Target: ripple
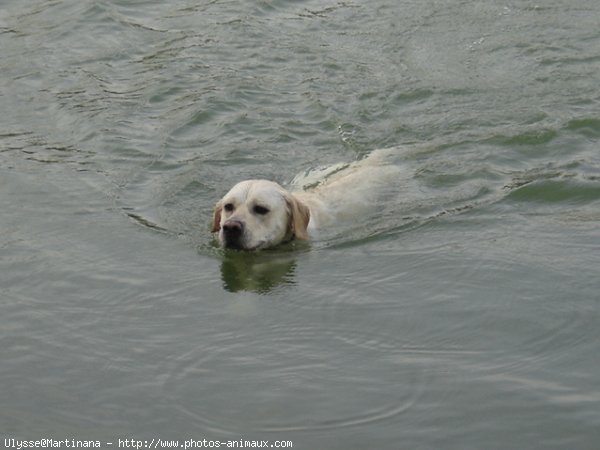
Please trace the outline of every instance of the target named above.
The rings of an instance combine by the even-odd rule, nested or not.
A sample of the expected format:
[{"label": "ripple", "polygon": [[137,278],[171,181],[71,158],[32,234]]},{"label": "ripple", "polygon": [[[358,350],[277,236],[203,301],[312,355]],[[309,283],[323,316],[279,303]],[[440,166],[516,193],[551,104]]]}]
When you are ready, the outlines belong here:
[{"label": "ripple", "polygon": [[568,122],[566,126],[566,129],[574,131],[591,138],[596,138],[600,137],[600,118],[582,118],[580,119],[575,119]]},{"label": "ripple", "polygon": [[535,129],[512,135],[498,135],[490,139],[489,142],[505,146],[536,145],[542,145],[547,144],[557,138],[558,134],[557,130],[546,128]]},{"label": "ripple", "polygon": [[[503,312],[496,311],[492,314],[487,314],[478,327],[500,333],[504,330],[498,337],[503,346],[486,350],[483,357],[464,362],[464,366],[485,374],[517,373],[523,371],[534,371],[547,366],[552,366],[574,354],[585,354],[590,342],[596,341],[598,334],[596,329],[597,315],[594,311],[582,309],[580,302],[567,302],[561,310],[544,309],[536,302],[540,307],[537,314],[523,312],[525,308],[521,308],[522,318]],[[512,336],[510,330],[514,330],[520,336],[517,340]]]},{"label": "ripple", "polygon": [[[422,361],[411,356],[403,358],[403,350],[393,346],[393,337],[362,335],[356,331],[343,328],[323,329],[316,326],[274,325],[246,335],[238,331],[219,336],[211,343],[202,345],[171,359],[165,371],[168,375],[163,389],[183,413],[216,432],[238,432],[244,429],[267,432],[311,431],[355,427],[371,423],[389,420],[409,410],[415,403],[427,378],[423,373]],[[201,391],[195,390],[199,383],[204,387]],[[240,383],[240,373],[244,381]]]},{"label": "ripple", "polygon": [[600,183],[569,180],[539,180],[527,184],[516,189],[510,193],[509,198],[513,200],[525,202],[583,204],[594,202],[600,199]]}]

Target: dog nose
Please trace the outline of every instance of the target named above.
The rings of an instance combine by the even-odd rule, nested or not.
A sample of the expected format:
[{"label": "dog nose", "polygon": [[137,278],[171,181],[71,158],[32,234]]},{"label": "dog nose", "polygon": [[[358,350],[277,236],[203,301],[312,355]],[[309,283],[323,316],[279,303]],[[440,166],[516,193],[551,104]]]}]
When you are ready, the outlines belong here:
[{"label": "dog nose", "polygon": [[243,230],[243,226],[242,222],[234,220],[229,220],[231,221],[226,221],[222,226],[224,234],[229,236],[232,237],[238,237],[242,234]]}]

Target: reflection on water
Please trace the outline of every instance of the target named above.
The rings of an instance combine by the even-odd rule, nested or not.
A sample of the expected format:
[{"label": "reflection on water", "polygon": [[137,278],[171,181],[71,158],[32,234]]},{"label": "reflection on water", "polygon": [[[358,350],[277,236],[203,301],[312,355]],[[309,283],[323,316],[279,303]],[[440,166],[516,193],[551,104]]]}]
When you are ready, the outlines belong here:
[{"label": "reflection on water", "polygon": [[294,284],[294,271],[296,266],[294,244],[286,244],[275,249],[270,249],[259,251],[247,251],[227,249],[223,250],[223,254],[221,266],[221,275],[224,287],[228,291],[232,292],[243,291],[248,291],[260,293],[267,293],[278,286]]}]

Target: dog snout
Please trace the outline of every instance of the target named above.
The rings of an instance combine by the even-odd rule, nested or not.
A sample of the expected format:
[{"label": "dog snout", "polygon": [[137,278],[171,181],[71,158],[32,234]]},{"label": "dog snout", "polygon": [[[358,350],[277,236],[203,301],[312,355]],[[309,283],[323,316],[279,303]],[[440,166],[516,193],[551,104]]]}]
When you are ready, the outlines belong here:
[{"label": "dog snout", "polygon": [[241,243],[241,239],[243,235],[244,230],[244,226],[242,222],[237,220],[228,220],[222,225],[222,229],[226,246],[231,247],[239,247]]},{"label": "dog snout", "polygon": [[241,221],[234,220],[230,220],[226,222],[225,222],[222,227],[225,234],[237,235],[241,235],[243,231],[243,225]]}]

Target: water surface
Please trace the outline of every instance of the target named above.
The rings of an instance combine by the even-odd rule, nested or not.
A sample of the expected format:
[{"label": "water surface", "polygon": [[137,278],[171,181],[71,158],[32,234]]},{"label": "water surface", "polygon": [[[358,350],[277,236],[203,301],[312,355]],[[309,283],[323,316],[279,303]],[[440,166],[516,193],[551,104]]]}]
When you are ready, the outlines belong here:
[{"label": "water surface", "polygon": [[[0,293],[0,429],[7,438],[99,439],[103,444],[120,438],[291,440],[298,449],[528,448],[593,449],[600,443],[600,276],[600,6],[592,0],[500,3],[485,1],[245,1],[5,0],[0,10]],[[381,147],[395,148],[394,161],[404,172],[376,213],[327,232],[323,239],[307,245],[295,243],[262,253],[225,252],[217,248],[209,232],[213,203],[240,179],[261,177],[287,184],[299,173],[340,162],[351,162]]]}]

